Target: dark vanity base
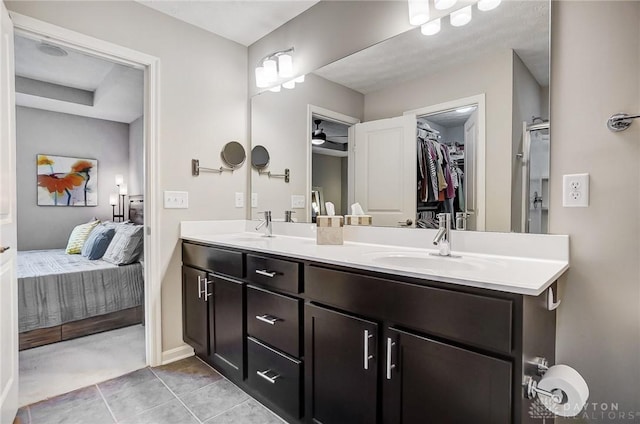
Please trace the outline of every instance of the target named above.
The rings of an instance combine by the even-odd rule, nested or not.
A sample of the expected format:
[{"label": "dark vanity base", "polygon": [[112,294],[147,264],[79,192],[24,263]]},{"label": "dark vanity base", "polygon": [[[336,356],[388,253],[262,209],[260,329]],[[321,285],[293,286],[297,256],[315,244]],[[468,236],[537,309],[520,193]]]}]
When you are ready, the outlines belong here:
[{"label": "dark vanity base", "polygon": [[[183,305],[185,341],[193,346],[197,354],[241,388],[291,423],[352,424],[404,424],[423,423],[426,417],[433,423],[516,424],[538,423],[529,414],[530,401],[523,398],[522,381],[524,371],[533,376],[534,367],[526,364],[542,355],[554,364],[555,338],[555,312],[546,310],[546,295],[533,297],[367,271],[247,251],[183,242]],[[218,267],[219,258],[230,259]]]}]

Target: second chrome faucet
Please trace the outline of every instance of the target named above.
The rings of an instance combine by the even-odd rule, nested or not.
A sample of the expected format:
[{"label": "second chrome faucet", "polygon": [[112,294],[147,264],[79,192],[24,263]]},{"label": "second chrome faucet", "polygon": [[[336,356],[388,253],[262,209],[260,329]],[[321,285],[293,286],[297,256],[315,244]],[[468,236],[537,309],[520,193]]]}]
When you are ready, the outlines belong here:
[{"label": "second chrome faucet", "polygon": [[264,219],[261,221],[259,225],[255,227],[255,230],[258,230],[264,227],[264,236],[267,237],[273,237],[272,228],[272,224],[271,211],[265,211],[264,214]]},{"label": "second chrome faucet", "polygon": [[441,213],[437,215],[439,227],[436,235],[433,240],[433,244],[438,246],[438,256],[451,256],[450,233],[451,235],[451,214],[447,213]]}]

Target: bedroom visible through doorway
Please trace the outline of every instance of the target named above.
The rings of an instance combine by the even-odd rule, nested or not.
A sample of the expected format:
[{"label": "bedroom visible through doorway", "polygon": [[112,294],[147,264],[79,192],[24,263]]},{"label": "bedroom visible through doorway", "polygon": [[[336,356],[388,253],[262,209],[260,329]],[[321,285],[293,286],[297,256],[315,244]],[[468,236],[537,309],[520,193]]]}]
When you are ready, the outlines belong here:
[{"label": "bedroom visible through doorway", "polygon": [[17,196],[20,359],[20,406],[133,371],[147,366],[144,321],[145,312],[144,227],[145,174],[144,169],[144,70],[118,63],[29,35],[15,35]]}]

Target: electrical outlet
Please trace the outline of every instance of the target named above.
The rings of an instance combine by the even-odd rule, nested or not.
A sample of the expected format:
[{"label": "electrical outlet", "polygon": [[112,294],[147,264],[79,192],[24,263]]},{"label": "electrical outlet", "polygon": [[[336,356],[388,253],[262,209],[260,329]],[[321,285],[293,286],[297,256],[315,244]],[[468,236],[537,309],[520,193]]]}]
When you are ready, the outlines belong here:
[{"label": "electrical outlet", "polygon": [[305,208],[305,196],[303,195],[291,195],[291,208],[301,209]]},{"label": "electrical outlet", "polygon": [[244,207],[244,193],[242,192],[236,192],[235,195],[235,206],[236,208],[240,208]]},{"label": "electrical outlet", "polygon": [[563,207],[589,207],[589,174],[572,174],[563,176]]},{"label": "electrical outlet", "polygon": [[184,208],[184,209],[188,208],[188,192],[184,191],[164,191],[164,208],[169,209]]},{"label": "electrical outlet", "polygon": [[253,208],[257,208],[258,206],[258,194],[256,193],[252,193],[251,196],[251,207]]}]

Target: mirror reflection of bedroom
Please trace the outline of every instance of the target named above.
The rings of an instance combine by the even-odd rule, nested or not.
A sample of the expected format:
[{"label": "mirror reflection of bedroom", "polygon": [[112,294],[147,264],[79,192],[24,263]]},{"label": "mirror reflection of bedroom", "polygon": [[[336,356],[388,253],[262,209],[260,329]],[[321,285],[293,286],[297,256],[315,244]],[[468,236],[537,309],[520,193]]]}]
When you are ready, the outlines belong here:
[{"label": "mirror reflection of bedroom", "polygon": [[17,191],[20,372],[19,404],[25,405],[118,376],[145,367],[143,235],[144,164],[143,147],[143,108],[144,78],[143,71],[34,39],[15,36],[16,87]]}]

